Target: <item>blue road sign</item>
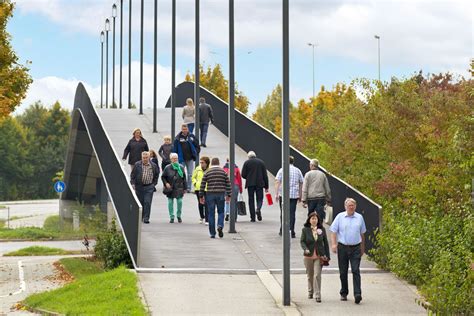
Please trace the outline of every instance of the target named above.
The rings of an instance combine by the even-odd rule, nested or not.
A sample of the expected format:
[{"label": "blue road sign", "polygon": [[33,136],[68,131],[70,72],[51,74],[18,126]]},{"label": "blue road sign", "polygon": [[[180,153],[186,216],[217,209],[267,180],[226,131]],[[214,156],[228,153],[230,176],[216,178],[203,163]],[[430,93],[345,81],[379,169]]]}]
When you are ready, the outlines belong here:
[{"label": "blue road sign", "polygon": [[61,193],[65,191],[66,185],[63,181],[58,181],[54,184],[54,188],[57,193]]}]

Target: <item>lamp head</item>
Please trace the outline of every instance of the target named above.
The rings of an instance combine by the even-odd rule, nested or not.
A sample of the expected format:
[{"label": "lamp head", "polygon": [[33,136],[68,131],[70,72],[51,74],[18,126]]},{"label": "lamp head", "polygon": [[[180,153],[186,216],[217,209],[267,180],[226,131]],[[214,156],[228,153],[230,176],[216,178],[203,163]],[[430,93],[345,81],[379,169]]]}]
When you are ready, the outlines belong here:
[{"label": "lamp head", "polygon": [[114,17],[114,19],[117,15],[117,5],[114,3],[112,7],[112,17]]},{"label": "lamp head", "polygon": [[107,18],[105,22],[105,30],[106,32],[110,31],[110,22],[108,18]]},{"label": "lamp head", "polygon": [[380,39],[380,36],[376,35],[374,35],[375,40],[376,39]]},{"label": "lamp head", "polygon": [[100,40],[102,44],[104,41],[105,34],[104,36],[104,31],[101,31],[100,36]]}]

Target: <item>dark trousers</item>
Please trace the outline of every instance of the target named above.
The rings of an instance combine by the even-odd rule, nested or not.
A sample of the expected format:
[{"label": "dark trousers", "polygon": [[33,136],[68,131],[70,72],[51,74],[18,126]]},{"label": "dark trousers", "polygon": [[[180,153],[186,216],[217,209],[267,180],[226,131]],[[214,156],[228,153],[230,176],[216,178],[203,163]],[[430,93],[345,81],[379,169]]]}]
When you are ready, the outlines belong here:
[{"label": "dark trousers", "polygon": [[155,188],[153,184],[149,184],[151,185],[140,186],[136,186],[136,193],[139,200],[141,204],[143,209],[143,213],[142,220],[145,221],[149,220],[151,211],[151,207],[153,196],[154,190]]},{"label": "dark trousers", "polygon": [[[292,236],[296,235],[295,234],[295,229],[296,211],[298,199],[290,199],[290,228]],[[279,198],[280,214],[280,233],[282,230],[282,197]]]},{"label": "dark trousers", "polygon": [[338,254],[338,261],[340,277],[341,285],[340,295],[347,296],[349,292],[348,285],[348,268],[350,263],[353,276],[353,280],[354,296],[361,295],[361,281],[360,272],[361,252],[360,245],[353,246],[349,246],[343,245],[339,243],[337,248]]},{"label": "dark trousers", "polygon": [[200,123],[200,143],[206,145],[206,141],[208,132],[209,123]]},{"label": "dark trousers", "polygon": [[326,204],[326,199],[324,198],[317,198],[315,199],[308,199],[307,203],[308,205],[308,215],[313,212],[316,212],[320,217],[323,221],[325,219],[326,215],[324,208]]},{"label": "dark trousers", "polygon": [[263,188],[261,188],[254,186],[250,186],[246,189],[248,190],[249,204],[249,208],[251,220],[255,220],[255,197],[256,195],[257,207],[257,211],[260,211],[262,207],[263,201]]},{"label": "dark trousers", "polygon": [[221,193],[206,193],[206,201],[207,207],[209,214],[208,213],[209,223],[209,230],[210,236],[215,236],[216,232],[215,215],[217,209],[218,218],[217,222],[217,226],[224,229],[224,212],[225,196],[225,192]]},{"label": "dark trousers", "polygon": [[205,219],[206,222],[208,222],[208,213],[206,205],[206,202],[205,204],[201,204],[200,202],[199,191],[195,191],[195,195],[196,195],[198,201],[198,205],[200,217],[201,219]]}]

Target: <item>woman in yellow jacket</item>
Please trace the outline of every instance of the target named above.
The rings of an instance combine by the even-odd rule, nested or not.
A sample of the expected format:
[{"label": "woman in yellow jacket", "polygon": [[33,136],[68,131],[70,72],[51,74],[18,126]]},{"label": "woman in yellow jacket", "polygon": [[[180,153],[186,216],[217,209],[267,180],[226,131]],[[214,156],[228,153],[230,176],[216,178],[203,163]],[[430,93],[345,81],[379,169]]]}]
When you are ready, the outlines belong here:
[{"label": "woman in yellow jacket", "polygon": [[200,190],[201,182],[205,172],[208,170],[210,163],[210,158],[203,155],[200,159],[200,166],[196,167],[192,175],[192,184],[197,198],[200,217],[200,224],[204,223],[208,226],[208,211],[205,205],[200,203],[199,190]]}]

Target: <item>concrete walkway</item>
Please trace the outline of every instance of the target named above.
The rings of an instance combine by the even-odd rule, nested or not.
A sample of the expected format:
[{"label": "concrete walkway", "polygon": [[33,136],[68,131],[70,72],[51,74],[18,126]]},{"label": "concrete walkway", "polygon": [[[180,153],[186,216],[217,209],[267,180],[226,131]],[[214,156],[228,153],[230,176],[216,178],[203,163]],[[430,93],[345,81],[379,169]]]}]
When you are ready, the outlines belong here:
[{"label": "concrete walkway", "polygon": [[[22,227],[43,227],[45,219],[50,216],[59,214],[59,200],[32,200],[28,201],[8,201],[0,202],[0,205],[5,207],[0,208],[0,220],[6,220],[5,227],[15,228]],[[10,218],[15,218],[8,223],[8,212]]]},{"label": "concrete walkway", "polygon": [[[338,302],[339,282],[337,272],[337,257],[333,256],[330,267],[324,269],[323,284],[323,303],[318,305],[306,298],[306,285],[301,248],[298,240],[307,212],[299,205],[297,210],[296,239],[291,239],[291,257],[293,306],[281,307],[281,286],[279,281],[282,264],[282,239],[278,236],[280,211],[277,205],[264,205],[262,210],[263,222],[251,223],[249,215],[238,218],[237,234],[228,234],[226,225],[224,238],[210,239],[207,226],[198,224],[199,216],[196,197],[191,193],[184,197],[182,223],[169,224],[167,205],[160,181],[155,194],[149,225],[142,225],[141,244],[139,262],[140,272],[139,277],[145,296],[153,314],[313,314],[323,308],[329,314],[347,314],[350,305],[350,312],[364,314],[384,311],[388,314],[425,314],[424,309],[415,304],[416,294],[394,276],[376,268],[375,264],[362,257],[362,287],[365,301],[358,307],[352,302]],[[161,144],[163,136],[170,133],[170,109],[158,109],[158,133],[152,133],[151,110],[140,117],[135,110],[104,110],[98,111],[116,151],[120,158],[135,126],[141,128],[150,148],[157,150]],[[214,127],[209,126],[208,147],[202,149],[201,155],[219,157],[223,165],[227,156],[228,139]],[[246,158],[246,153],[236,147],[236,162],[241,168]],[[181,129],[180,109],[177,109],[177,132]],[[274,194],[274,177],[270,174],[270,192]],[[275,152],[275,159],[280,159],[280,152]],[[259,148],[254,150],[259,156]]]}]

